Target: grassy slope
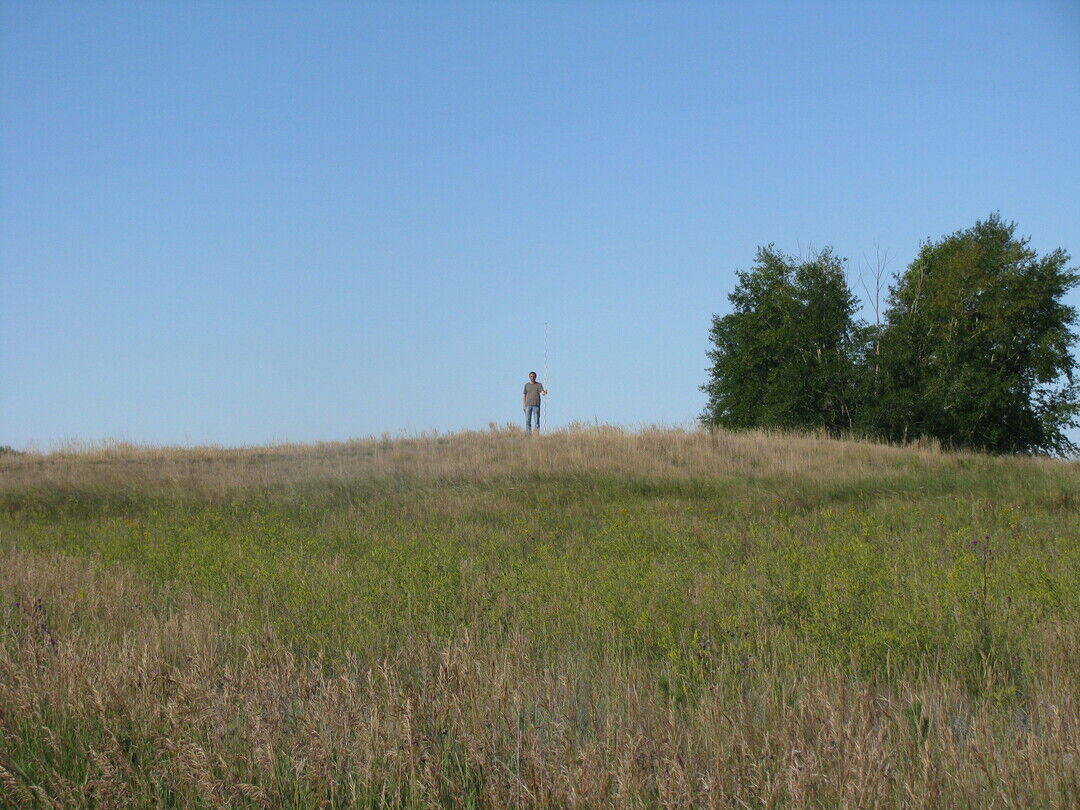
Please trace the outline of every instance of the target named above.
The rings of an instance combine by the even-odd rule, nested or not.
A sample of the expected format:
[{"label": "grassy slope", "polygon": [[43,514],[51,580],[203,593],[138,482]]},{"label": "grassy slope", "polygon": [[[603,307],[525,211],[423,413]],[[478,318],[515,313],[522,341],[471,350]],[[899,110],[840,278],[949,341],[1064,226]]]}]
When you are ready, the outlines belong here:
[{"label": "grassy slope", "polygon": [[1077,674],[1080,664],[1080,465],[1043,460],[999,459],[797,437],[600,430],[533,439],[510,433],[237,450],[160,450],[129,448],[0,459],[0,583],[6,632],[0,656],[0,791],[29,802],[32,788],[79,803],[304,805],[316,799],[348,804],[666,804],[1071,803],[1078,794]]}]

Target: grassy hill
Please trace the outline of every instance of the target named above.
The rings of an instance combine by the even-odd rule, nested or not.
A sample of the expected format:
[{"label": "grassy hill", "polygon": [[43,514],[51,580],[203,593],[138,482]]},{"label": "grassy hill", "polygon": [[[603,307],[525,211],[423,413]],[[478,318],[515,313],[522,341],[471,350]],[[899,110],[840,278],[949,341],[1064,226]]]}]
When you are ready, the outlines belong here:
[{"label": "grassy hill", "polygon": [[0,804],[188,807],[431,806],[1075,806],[1080,788],[1080,464],[1041,459],[990,457],[794,436],[598,429],[529,438],[513,431],[305,446],[228,449],[91,448],[68,452],[0,456]]}]

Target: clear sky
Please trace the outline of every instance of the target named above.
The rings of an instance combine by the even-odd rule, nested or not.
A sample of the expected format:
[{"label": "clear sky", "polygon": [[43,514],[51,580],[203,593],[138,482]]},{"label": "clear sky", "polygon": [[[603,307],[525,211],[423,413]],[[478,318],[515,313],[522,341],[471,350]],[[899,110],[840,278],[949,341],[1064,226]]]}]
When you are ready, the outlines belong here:
[{"label": "clear sky", "polygon": [[962,229],[998,209],[1041,253],[1062,246],[1080,263],[1080,2],[1056,2],[508,3],[0,2],[0,445],[49,447],[62,440],[242,444],[452,430],[521,421],[521,388],[530,369],[543,373],[545,323],[549,324],[549,420],[687,424],[701,411],[710,315],[725,312],[736,270],[750,266],[757,246],[771,242],[792,254],[829,244],[851,260],[852,278],[878,245],[902,270],[924,240]]}]

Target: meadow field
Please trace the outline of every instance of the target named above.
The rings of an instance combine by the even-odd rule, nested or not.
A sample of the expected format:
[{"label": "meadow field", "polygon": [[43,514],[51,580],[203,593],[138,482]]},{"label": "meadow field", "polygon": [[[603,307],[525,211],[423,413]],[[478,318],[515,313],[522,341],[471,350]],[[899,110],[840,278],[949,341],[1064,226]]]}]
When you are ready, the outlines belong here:
[{"label": "meadow field", "polygon": [[1080,463],[1030,458],[1002,458],[802,436],[674,430],[579,429],[537,437],[495,427],[487,433],[236,449],[112,446],[0,457],[0,807],[1075,807],[1080,801]]}]

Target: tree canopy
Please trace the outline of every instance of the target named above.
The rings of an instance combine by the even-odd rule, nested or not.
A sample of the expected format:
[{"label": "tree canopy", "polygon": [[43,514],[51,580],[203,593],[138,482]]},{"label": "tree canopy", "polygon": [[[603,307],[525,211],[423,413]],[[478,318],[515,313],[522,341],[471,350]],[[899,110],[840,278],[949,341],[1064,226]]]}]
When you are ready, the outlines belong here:
[{"label": "tree canopy", "polygon": [[1080,281],[1080,276],[1066,266],[1070,257],[1060,248],[1041,258],[1029,247],[1029,240],[1015,237],[1016,223],[1006,223],[996,214],[970,228],[923,245],[915,259],[890,290],[886,327],[882,335],[884,389],[875,422],[880,432],[894,440],[930,435],[949,445],[996,452],[1041,452],[1064,453],[1076,450],[1063,431],[1074,424],[1080,410],[1071,345],[1075,342],[1076,311],[1062,302],[1065,294]]},{"label": "tree canopy", "polygon": [[710,337],[714,348],[707,353],[712,361],[710,380],[703,387],[709,398],[703,418],[705,422],[735,428],[770,426],[828,429],[834,431],[851,428],[851,399],[856,370],[853,353],[856,326],[853,317],[858,302],[847,287],[842,262],[828,247],[799,262],[770,246],[759,248],[753,269],[738,274],[739,284],[729,297],[733,311],[724,317],[714,316]]},{"label": "tree canopy", "polygon": [[1071,348],[1076,342],[1077,312],[1063,301],[1080,277],[1061,248],[1039,258],[1026,239],[1016,237],[1016,226],[995,214],[969,228],[922,245],[914,261],[893,280],[883,324],[871,327],[855,319],[858,303],[845,281],[844,262],[829,247],[799,262],[769,246],[759,249],[752,269],[739,273],[729,315],[713,317],[710,333],[708,399],[701,421],[727,427],[825,428],[831,432],[859,432],[897,441],[933,437],[948,446],[995,452],[1035,452],[1065,454],[1078,450],[1065,432],[1079,423],[1080,385]]}]

